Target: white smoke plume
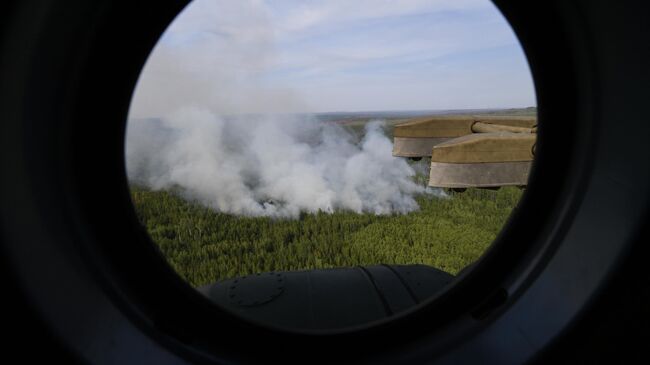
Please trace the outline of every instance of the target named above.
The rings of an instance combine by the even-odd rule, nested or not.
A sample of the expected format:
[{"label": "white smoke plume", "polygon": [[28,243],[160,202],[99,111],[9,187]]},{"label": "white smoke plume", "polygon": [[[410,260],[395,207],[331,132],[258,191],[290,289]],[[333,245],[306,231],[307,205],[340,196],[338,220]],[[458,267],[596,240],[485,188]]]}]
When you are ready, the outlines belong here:
[{"label": "white smoke plume", "polygon": [[128,123],[126,157],[129,180],[156,189],[176,189],[187,199],[197,201],[220,212],[253,216],[296,217],[302,212],[312,213],[345,210],[378,214],[405,213],[419,209],[413,195],[426,192],[424,186],[416,184],[412,179],[416,172],[405,160],[392,156],[392,142],[383,134],[380,122],[370,122],[361,141],[356,141],[355,136],[336,124],[319,121],[313,117],[280,115],[270,116],[220,117],[206,109],[193,107],[182,109],[168,117],[160,119],[134,119]]},{"label": "white smoke plume", "polygon": [[[335,124],[297,113],[319,109],[303,99],[304,89],[292,84],[291,79],[277,78],[285,70],[320,69],[319,63],[302,59],[308,54],[321,61],[329,51],[308,48],[296,53],[285,43],[300,33],[296,27],[312,26],[302,23],[300,12],[285,15],[270,3],[256,0],[231,1],[194,0],[170,26],[152,53],[142,73],[132,101],[126,139],[126,163],[129,180],[156,190],[173,189],[184,197],[225,213],[254,216],[297,217],[302,212],[330,212],[341,210],[379,214],[406,213],[419,209],[414,197],[418,193],[437,193],[415,182],[416,171],[405,160],[393,157],[391,141],[384,136],[380,123],[369,123],[362,140]],[[340,2],[333,17],[349,13],[345,8],[347,2]],[[409,7],[401,3],[385,12],[400,12]],[[422,4],[417,0],[409,12],[416,12]],[[330,14],[325,8],[319,14]]]}]

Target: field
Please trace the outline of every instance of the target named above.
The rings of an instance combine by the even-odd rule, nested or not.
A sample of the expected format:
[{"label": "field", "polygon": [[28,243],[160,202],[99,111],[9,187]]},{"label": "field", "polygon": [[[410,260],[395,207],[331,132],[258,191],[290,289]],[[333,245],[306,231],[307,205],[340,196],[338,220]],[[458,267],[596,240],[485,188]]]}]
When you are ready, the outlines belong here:
[{"label": "field", "polygon": [[[521,197],[522,189],[508,187],[497,190],[469,189],[461,193],[447,191],[444,195],[427,194],[416,197],[420,207],[417,212],[381,216],[340,211],[332,213],[303,214],[297,219],[282,219],[263,217],[241,217],[217,212],[194,202],[186,201],[171,191],[153,191],[141,186],[131,185],[132,199],[139,219],[162,254],[181,277],[195,287],[228,278],[259,272],[297,270],[380,264],[426,264],[454,274],[478,259],[496,237]],[[355,132],[360,132],[365,118],[341,123]],[[417,182],[424,184],[427,177],[419,174]],[[387,123],[387,134],[392,136],[391,123]]]}]

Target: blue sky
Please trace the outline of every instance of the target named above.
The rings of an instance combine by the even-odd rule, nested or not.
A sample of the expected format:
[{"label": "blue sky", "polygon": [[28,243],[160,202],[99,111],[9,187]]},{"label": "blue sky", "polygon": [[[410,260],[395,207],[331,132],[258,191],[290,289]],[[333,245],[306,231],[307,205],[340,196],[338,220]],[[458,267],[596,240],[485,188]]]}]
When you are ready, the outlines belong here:
[{"label": "blue sky", "polygon": [[524,54],[509,25],[490,1],[486,0],[348,0],[306,1],[284,0],[195,0],[172,23],[152,53],[137,86],[131,112],[132,116],[161,116],[183,106],[198,105],[222,113],[360,111],[522,107],[536,105],[533,84]]}]

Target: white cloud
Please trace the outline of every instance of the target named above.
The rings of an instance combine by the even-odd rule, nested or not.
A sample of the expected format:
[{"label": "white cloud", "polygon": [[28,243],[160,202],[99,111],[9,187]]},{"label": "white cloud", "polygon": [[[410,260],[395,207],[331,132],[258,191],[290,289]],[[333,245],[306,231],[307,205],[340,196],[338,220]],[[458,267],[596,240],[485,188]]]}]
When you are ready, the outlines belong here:
[{"label": "white cloud", "polygon": [[325,0],[323,1],[295,1],[280,7],[283,11],[290,7],[291,10],[277,14],[280,29],[289,32],[294,32],[298,34],[320,27],[329,28],[339,26],[343,24],[381,18],[402,16],[426,13],[438,13],[448,11],[472,11],[488,9],[492,9],[493,5],[488,0],[402,0],[398,1],[390,0],[358,0],[354,1],[344,0]]},{"label": "white cloud", "polygon": [[[243,0],[194,0],[172,24],[150,57],[136,90],[131,112],[133,116],[167,115],[180,106],[195,105],[205,107],[217,113],[272,112],[355,109],[354,102],[364,109],[373,105],[365,86],[357,83],[371,78],[385,100],[394,100],[390,108],[412,107],[414,103],[396,102],[409,97],[403,93],[414,89],[411,76],[400,80],[395,77],[413,72],[423,74],[420,78],[437,82],[426,76],[436,74],[436,69],[455,60],[446,58],[479,57],[482,50],[507,47],[518,49],[518,44],[507,24],[489,0],[363,0],[281,1]],[[514,89],[509,92],[513,103],[524,95],[533,103],[534,96],[531,83],[525,90]],[[455,91],[458,97],[444,100],[458,100],[466,91],[456,90],[446,76],[437,81],[440,90]],[[338,85],[346,100],[338,105],[327,85]],[[503,75],[510,85],[520,85],[521,72]],[[527,68],[520,51],[516,69]],[[508,94],[500,91],[493,94],[502,96],[501,104],[507,104]],[[486,80],[489,69],[477,78]],[[377,103],[373,108],[383,108],[386,103]],[[459,65],[449,74],[459,74]],[[420,104],[421,108],[441,103]],[[424,102],[415,94],[412,99]],[[487,63],[499,67],[491,59]],[[471,74],[478,70],[466,70]]]}]

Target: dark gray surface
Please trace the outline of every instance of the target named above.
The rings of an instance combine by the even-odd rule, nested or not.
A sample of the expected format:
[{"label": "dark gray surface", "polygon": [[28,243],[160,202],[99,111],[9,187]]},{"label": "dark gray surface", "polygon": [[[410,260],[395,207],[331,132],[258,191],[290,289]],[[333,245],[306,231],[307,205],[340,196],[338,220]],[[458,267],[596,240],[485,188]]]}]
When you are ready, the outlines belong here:
[{"label": "dark gray surface", "polygon": [[329,330],[361,325],[391,316],[410,308],[435,294],[453,280],[453,276],[440,270],[424,265],[378,265],[378,266],[270,273],[264,273],[225,280],[199,288],[198,290],[219,306],[249,320],[275,326],[301,330]]}]

